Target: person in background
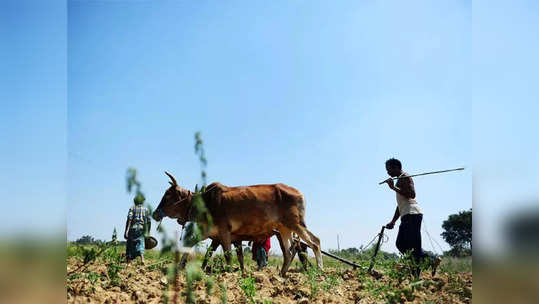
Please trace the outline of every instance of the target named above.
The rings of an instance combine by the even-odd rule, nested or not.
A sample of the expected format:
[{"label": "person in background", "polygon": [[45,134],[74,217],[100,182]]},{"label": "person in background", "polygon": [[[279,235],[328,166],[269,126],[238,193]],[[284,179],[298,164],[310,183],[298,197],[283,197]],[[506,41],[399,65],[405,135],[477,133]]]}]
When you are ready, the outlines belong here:
[{"label": "person in background", "polygon": [[139,256],[141,257],[141,263],[144,264],[145,234],[151,230],[150,211],[142,205],[145,199],[143,195],[137,194],[134,199],[134,205],[130,207],[127,218],[124,236],[127,241],[126,244],[126,259],[127,263]]},{"label": "person in background", "polygon": [[[401,162],[398,159],[392,158],[385,163],[387,173],[392,177],[385,180],[391,190],[396,192],[397,207],[392,219],[386,226],[387,229],[393,229],[395,223],[400,217],[401,221],[396,242],[396,246],[402,254],[410,252],[416,263],[420,263],[426,259],[432,268],[433,275],[441,261],[439,257],[429,256],[422,248],[421,229],[421,225],[423,214],[415,198],[416,196],[413,179],[403,171]],[[421,271],[419,267],[416,270],[416,276],[419,277]],[[394,184],[393,178],[399,178],[396,184]]]},{"label": "person in background", "polygon": [[271,247],[271,242],[270,238],[267,238],[267,239],[260,242],[253,242],[252,249],[252,254],[253,260],[257,262],[258,270],[260,270],[264,267],[267,266],[268,261],[268,257],[269,251]]}]

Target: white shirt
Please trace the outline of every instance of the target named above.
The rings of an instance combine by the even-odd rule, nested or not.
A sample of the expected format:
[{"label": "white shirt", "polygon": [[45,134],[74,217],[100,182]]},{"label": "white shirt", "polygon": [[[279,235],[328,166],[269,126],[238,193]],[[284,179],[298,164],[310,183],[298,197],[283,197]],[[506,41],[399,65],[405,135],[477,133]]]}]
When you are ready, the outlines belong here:
[{"label": "white shirt", "polygon": [[[422,212],[418,205],[417,201],[415,199],[406,197],[397,192],[396,193],[396,198],[399,211],[401,217],[408,214],[422,214]],[[405,173],[403,173],[398,177],[402,177]]]}]

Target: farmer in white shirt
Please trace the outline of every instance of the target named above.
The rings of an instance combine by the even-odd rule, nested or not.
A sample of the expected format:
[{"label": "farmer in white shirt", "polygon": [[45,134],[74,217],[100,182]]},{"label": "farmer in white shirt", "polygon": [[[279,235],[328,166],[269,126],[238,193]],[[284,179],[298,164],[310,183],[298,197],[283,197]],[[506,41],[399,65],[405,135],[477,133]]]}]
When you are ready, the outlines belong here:
[{"label": "farmer in white shirt", "polygon": [[[421,209],[415,199],[416,195],[412,178],[402,170],[402,164],[398,159],[392,158],[385,163],[387,173],[393,178],[388,178],[385,182],[390,188],[396,192],[397,207],[392,220],[386,226],[387,229],[392,229],[400,216],[401,222],[396,242],[397,249],[402,253],[410,252],[417,264],[429,258],[428,263],[432,268],[434,274],[437,267],[440,263],[441,259],[427,254],[422,248],[421,231],[421,224],[423,216]],[[393,179],[395,177],[400,177],[395,185]],[[416,275],[420,276],[420,269],[416,268]]]}]

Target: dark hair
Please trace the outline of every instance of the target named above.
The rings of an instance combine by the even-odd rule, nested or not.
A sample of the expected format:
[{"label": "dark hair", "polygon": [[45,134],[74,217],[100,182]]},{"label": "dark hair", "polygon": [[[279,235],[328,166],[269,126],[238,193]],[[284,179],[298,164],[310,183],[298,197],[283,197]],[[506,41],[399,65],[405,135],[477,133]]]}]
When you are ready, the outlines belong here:
[{"label": "dark hair", "polygon": [[400,161],[399,160],[394,158],[389,158],[385,163],[386,166],[389,167],[396,167],[400,170],[402,169],[402,165]]}]

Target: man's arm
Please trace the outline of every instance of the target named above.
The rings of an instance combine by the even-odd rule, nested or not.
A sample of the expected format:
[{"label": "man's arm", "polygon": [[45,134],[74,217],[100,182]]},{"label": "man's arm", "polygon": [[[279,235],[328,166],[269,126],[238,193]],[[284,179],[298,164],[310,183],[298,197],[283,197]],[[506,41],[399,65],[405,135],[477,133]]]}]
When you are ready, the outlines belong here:
[{"label": "man's arm", "polygon": [[127,241],[128,237],[128,232],[130,228],[131,222],[131,221],[133,218],[133,208],[131,207],[128,212],[126,223],[125,231],[124,233],[124,237]]},{"label": "man's arm", "polygon": [[414,185],[412,180],[411,178],[407,178],[399,179],[396,186],[391,178],[390,178],[385,181],[391,189],[407,198],[409,198],[414,199],[416,194],[415,193]]},{"label": "man's arm", "polygon": [[124,238],[127,239],[128,239],[128,233],[131,222],[131,221],[129,218],[126,222],[126,225],[124,234]]},{"label": "man's arm", "polygon": [[393,218],[390,223],[389,222],[386,226],[387,229],[391,229],[393,228],[395,223],[398,219],[400,215],[400,213],[398,207],[397,207],[394,214]]}]

